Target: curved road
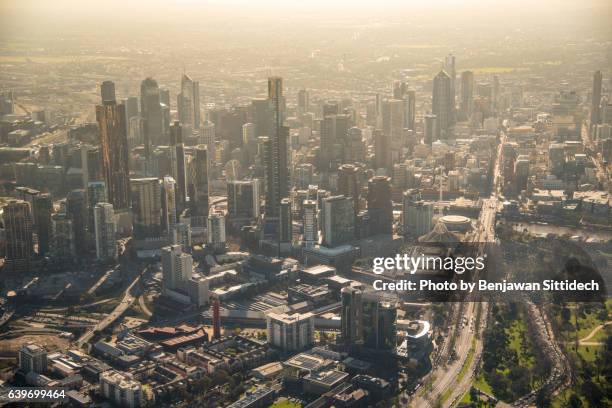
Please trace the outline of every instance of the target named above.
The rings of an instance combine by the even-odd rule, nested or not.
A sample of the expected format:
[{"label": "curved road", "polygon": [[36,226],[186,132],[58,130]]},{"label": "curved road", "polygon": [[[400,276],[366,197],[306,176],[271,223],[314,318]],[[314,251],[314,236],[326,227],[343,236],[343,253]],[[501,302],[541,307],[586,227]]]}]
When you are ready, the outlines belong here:
[{"label": "curved road", "polygon": [[92,339],[96,331],[102,331],[112,324],[118,318],[131,306],[136,298],[131,292],[134,287],[138,284],[141,278],[142,274],[139,274],[126,289],[122,300],[111,313],[92,328],[84,333],[75,343],[79,347],[88,342]]}]

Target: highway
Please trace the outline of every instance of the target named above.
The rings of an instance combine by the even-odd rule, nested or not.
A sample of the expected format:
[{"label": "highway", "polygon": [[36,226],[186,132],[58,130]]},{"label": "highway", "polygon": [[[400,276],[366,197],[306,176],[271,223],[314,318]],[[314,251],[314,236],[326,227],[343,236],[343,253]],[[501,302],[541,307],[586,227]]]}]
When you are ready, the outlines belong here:
[{"label": "highway", "polygon": [[[451,328],[439,357],[429,375],[424,378],[422,383],[426,385],[413,395],[410,405],[416,407],[432,407],[439,403],[445,407],[449,407],[468,390],[472,381],[472,375],[480,359],[483,347],[482,336],[476,336],[476,326],[482,334],[487,322],[488,302],[479,302],[467,301],[454,304],[450,316],[450,320],[455,326]],[[469,240],[478,246],[478,256],[485,255],[487,248],[487,244],[495,242],[495,221],[496,213],[499,208],[499,197],[501,190],[501,179],[502,148],[506,136],[502,134],[497,148],[493,179],[492,193],[490,197],[482,200],[482,205],[476,229]],[[450,361],[453,349],[456,358]],[[454,344],[448,345],[454,335]],[[476,322],[478,316],[480,321]]]},{"label": "highway", "polygon": [[84,333],[76,342],[77,347],[81,347],[92,339],[96,332],[102,331],[114,323],[116,319],[123,315],[136,299],[138,297],[132,293],[133,289],[139,284],[142,275],[146,269],[137,275],[125,290],[121,301],[110,314],[93,327]]}]

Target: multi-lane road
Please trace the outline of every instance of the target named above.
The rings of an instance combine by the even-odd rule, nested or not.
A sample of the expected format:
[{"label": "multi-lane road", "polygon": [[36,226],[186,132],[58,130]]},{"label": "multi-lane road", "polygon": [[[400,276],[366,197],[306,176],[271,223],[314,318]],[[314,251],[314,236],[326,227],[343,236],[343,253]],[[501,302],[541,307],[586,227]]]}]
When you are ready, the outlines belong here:
[{"label": "multi-lane road", "polygon": [[[468,390],[472,381],[472,375],[482,353],[482,336],[476,336],[476,327],[481,334],[487,322],[488,303],[484,302],[473,302],[468,298],[466,302],[454,304],[450,315],[452,323],[456,326],[450,328],[447,343],[452,337],[450,333],[454,333],[454,344],[446,345],[440,355],[439,361],[435,362],[432,371],[422,382],[427,385],[417,392],[409,403],[412,407],[431,407],[440,402],[444,407],[449,407]],[[482,206],[476,228],[470,240],[477,246],[478,256],[486,254],[488,244],[495,242],[495,218],[499,205],[499,196],[501,188],[501,179],[502,147],[506,135],[502,135],[496,151],[496,162],[494,167],[492,193],[489,198],[482,200]],[[451,353],[457,358],[449,360]]]}]

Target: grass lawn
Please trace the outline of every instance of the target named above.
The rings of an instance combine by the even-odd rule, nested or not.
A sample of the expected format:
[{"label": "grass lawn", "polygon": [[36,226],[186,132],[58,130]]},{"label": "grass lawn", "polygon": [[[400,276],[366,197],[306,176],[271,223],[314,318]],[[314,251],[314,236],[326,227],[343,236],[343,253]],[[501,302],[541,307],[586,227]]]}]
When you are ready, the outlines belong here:
[{"label": "grass lawn", "polygon": [[473,386],[486,393],[490,395],[493,395],[493,391],[491,387],[487,382],[483,375],[481,374],[477,376],[477,377],[473,383]]}]

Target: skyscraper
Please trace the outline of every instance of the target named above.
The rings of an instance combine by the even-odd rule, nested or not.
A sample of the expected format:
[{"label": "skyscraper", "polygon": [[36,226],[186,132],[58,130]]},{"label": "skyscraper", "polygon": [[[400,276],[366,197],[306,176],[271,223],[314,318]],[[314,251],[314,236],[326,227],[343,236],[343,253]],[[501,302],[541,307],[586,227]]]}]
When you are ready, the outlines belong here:
[{"label": "skyscraper", "polygon": [[321,215],[321,229],[323,237],[323,244],[328,247],[335,247],[349,242],[353,240],[355,236],[355,222],[353,198],[346,197],[339,195],[323,199]]},{"label": "skyscraper", "polygon": [[351,348],[362,344],[363,330],[363,321],[362,314],[363,310],[362,303],[363,290],[362,286],[357,283],[353,283],[349,286],[345,287],[341,290],[341,338],[347,348]]},{"label": "skyscraper", "polygon": [[291,314],[270,312],[266,314],[267,330],[267,335],[268,343],[281,349],[286,352],[303,350],[314,345],[314,314],[310,312],[302,314],[298,313]]},{"label": "skyscraper", "polygon": [[33,253],[32,218],[30,207],[26,201],[18,200],[9,200],[4,207],[2,215],[5,229],[6,239],[6,245],[5,264],[14,271],[26,271],[30,266],[30,261]]},{"label": "skyscraper", "polygon": [[143,120],[143,139],[145,150],[145,155],[148,161],[151,157],[151,146],[165,144],[162,137],[163,131],[163,122],[159,88],[157,82],[151,78],[147,78],[141,82],[141,116]]},{"label": "skyscraper", "polygon": [[404,123],[404,127],[411,130],[415,130],[416,104],[416,94],[414,90],[407,90],[404,98],[405,112],[404,117],[405,121]]},{"label": "skyscraper", "polygon": [[302,114],[308,112],[309,110],[309,94],[307,90],[303,89],[302,89],[298,91],[297,104],[298,109],[298,113]]},{"label": "skyscraper", "polygon": [[375,167],[378,169],[383,168],[389,171],[392,167],[391,142],[390,136],[379,129],[374,131]]},{"label": "skyscraper", "polygon": [[176,182],[177,204],[179,208],[183,208],[185,206],[187,199],[187,188],[186,169],[185,152],[182,137],[182,129],[179,122],[176,120],[170,128],[170,141],[171,147],[170,151],[171,161],[171,168],[172,176]]},{"label": "skyscraper", "polygon": [[176,194],[176,184],[174,179],[170,176],[166,176],[162,179],[161,186],[161,195],[162,225],[161,224],[162,229],[168,236],[172,236],[173,228],[176,223],[178,218]]},{"label": "skyscraper", "polygon": [[595,125],[601,123],[600,107],[601,103],[602,83],[602,75],[601,71],[595,71],[593,78],[593,84],[591,106],[590,125],[591,133]]},{"label": "skyscraper", "polygon": [[[115,100],[109,100],[96,107],[96,116],[100,132],[100,154],[103,176],[107,188],[108,200],[116,210],[127,210],[130,206],[129,181],[129,172],[126,111],[124,104],[117,105]],[[107,98],[111,94],[110,90],[111,86],[107,80],[104,92]],[[88,181],[92,181],[91,174]]]},{"label": "skyscraper", "polygon": [[382,129],[384,133],[390,137],[392,143],[397,147],[400,143],[402,138],[405,121],[405,102],[400,99],[391,99],[383,102],[382,107]]},{"label": "skyscraper", "polygon": [[439,136],[439,129],[437,116],[433,114],[425,114],[424,117],[424,130],[423,143],[430,146]]},{"label": "skyscraper", "polygon": [[456,79],[456,58],[452,54],[448,54],[445,59],[444,70],[448,75],[450,79],[450,94],[449,103],[451,107],[451,113],[450,122],[454,124],[454,113],[456,101],[456,85],[455,87]]},{"label": "skyscraper", "polygon": [[369,180],[368,187],[367,204],[371,222],[371,231],[372,235],[381,234],[392,234],[393,230],[393,209],[391,195],[391,186],[390,177],[382,176],[376,176]]},{"label": "skyscraper", "polygon": [[71,218],[74,231],[75,247],[77,255],[84,255],[87,250],[86,230],[88,223],[87,215],[88,217],[87,199],[85,190],[80,189],[76,190],[73,190],[68,193],[66,201],[66,215]]},{"label": "skyscraper", "polygon": [[133,225],[134,236],[136,239],[157,238],[161,236],[161,193],[159,180],[156,178],[140,178],[131,180],[132,201]]},{"label": "skyscraper", "polygon": [[96,256],[98,260],[113,260],[117,259],[116,226],[114,218],[114,210],[111,203],[97,203],[94,208],[94,229],[96,252]]},{"label": "skyscraper", "polygon": [[359,181],[359,174],[360,168],[351,164],[343,164],[338,171],[338,193],[346,197],[351,197],[354,202],[354,208],[355,212],[359,212],[359,207],[360,191],[361,189]]},{"label": "skyscraper", "polygon": [[228,216],[230,219],[237,220],[243,219],[248,220],[256,219],[259,215],[260,211],[259,192],[259,180],[255,179],[256,180],[228,181],[227,184],[228,210]]},{"label": "skyscraper", "polygon": [[57,213],[52,216],[52,233],[53,239],[51,248],[52,256],[52,260],[60,262],[74,262],[76,254],[73,220],[65,213]]},{"label": "skyscraper", "polygon": [[170,290],[174,291],[178,290],[185,291],[187,282],[191,277],[193,273],[193,261],[192,256],[183,252],[180,245],[173,245],[162,248],[161,252],[162,270],[162,286],[164,291]]},{"label": "skyscraper", "polygon": [[36,229],[38,240],[38,253],[40,256],[44,256],[49,252],[51,236],[51,217],[53,210],[53,204],[51,195],[48,193],[43,193],[34,197],[33,212],[33,217],[35,221]]},{"label": "skyscraper", "polygon": [[207,218],[207,224],[208,244],[213,250],[218,251],[224,250],[226,245],[225,217],[222,213],[218,212],[212,212]]},{"label": "skyscraper", "polygon": [[318,243],[318,234],[317,211],[317,202],[314,200],[304,200],[302,205],[303,209],[303,237],[304,243],[306,247],[311,247]]},{"label": "skyscraper", "polygon": [[451,135],[451,131],[453,110],[452,101],[454,99],[452,96],[451,79],[445,71],[440,71],[435,77],[433,81],[432,113],[437,116],[438,126],[438,132],[437,139],[448,139]]},{"label": "skyscraper", "polygon": [[181,79],[181,91],[177,97],[177,104],[180,122],[188,129],[200,129],[200,105],[199,82],[192,80],[188,75],[184,74]]},{"label": "skyscraper", "polygon": [[195,156],[193,162],[195,169],[193,180],[189,188],[190,206],[193,225],[202,226],[206,225],[206,221],[209,211],[209,153],[205,145],[198,145],[195,149]]},{"label": "skyscraper", "polygon": [[265,165],[266,195],[266,206],[265,208],[266,218],[271,221],[278,221],[280,214],[281,199],[288,197],[289,184],[288,169],[288,156],[287,145],[289,134],[289,128],[283,125],[283,113],[282,108],[283,100],[282,79],[279,77],[272,77],[268,79],[268,101],[271,114],[271,122],[269,139],[266,144]]},{"label": "skyscraper", "polygon": [[341,335],[343,343],[348,350],[353,350],[361,348],[380,351],[394,350],[396,343],[396,308],[392,303],[380,301],[377,293],[365,292],[359,283],[353,283],[341,290]]},{"label": "skyscraper", "polygon": [[352,127],[347,131],[346,140],[344,146],[344,162],[354,163],[355,162],[364,162],[365,158],[366,151],[366,147],[363,138],[363,134],[362,130],[357,127]]},{"label": "skyscraper", "polygon": [[474,77],[473,72],[469,71],[464,71],[461,75],[461,114],[464,119],[469,119],[473,111],[473,95]]},{"label": "skyscraper", "polygon": [[293,231],[291,199],[287,198],[283,198],[281,201],[280,216],[280,242],[288,243],[292,241]]}]

